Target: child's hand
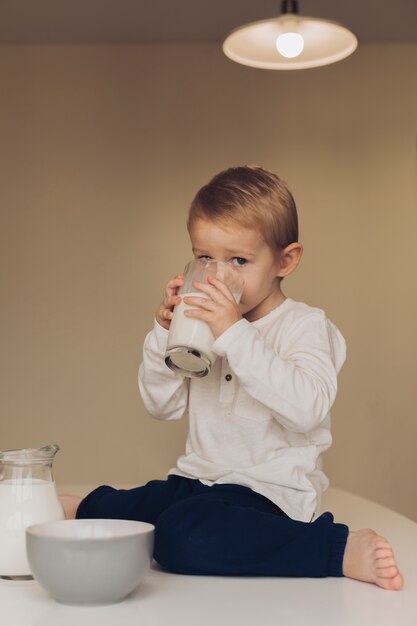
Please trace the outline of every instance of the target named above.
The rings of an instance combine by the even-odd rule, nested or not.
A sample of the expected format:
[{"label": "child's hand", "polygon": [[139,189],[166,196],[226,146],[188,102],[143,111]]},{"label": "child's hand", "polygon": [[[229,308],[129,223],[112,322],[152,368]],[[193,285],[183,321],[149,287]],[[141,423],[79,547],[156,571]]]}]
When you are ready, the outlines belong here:
[{"label": "child's hand", "polygon": [[168,330],[173,316],[173,309],[182,299],[176,294],[184,282],[184,278],[182,275],[178,275],[167,283],[165,290],[166,296],[156,312],[156,320],[161,326]]},{"label": "child's hand", "polygon": [[183,312],[185,316],[201,320],[208,324],[215,338],[219,337],[228,328],[236,322],[243,318],[238,305],[231,292],[225,284],[217,278],[210,276],[207,283],[194,282],[194,286],[209,297],[188,296],[184,297],[184,302],[189,305],[199,307],[195,309],[188,309]]}]

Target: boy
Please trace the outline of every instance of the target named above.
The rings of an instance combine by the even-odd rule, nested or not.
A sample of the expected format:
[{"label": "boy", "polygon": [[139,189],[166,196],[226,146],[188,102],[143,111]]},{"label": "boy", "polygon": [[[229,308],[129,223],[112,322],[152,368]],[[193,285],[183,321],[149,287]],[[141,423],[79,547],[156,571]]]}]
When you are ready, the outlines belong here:
[{"label": "boy", "polygon": [[321,454],[331,445],[330,410],[336,395],[336,377],[346,357],[343,337],[322,311],[285,297],[281,281],[295,270],[302,256],[295,203],[290,192],[277,176],[259,167],[236,167],[221,172],[198,192],[190,208],[188,228],[195,258],[212,258],[233,264],[244,279],[244,289],[239,306],[226,286],[213,276],[208,284],[194,283],[207,297],[183,297],[193,308],[185,314],[208,323],[215,339],[213,350],[219,357],[207,377],[187,380],[167,369],[164,360],[168,331],[174,306],[181,301],[177,293],[184,279],[178,275],[167,283],[165,299],[157,310],[154,328],[145,339],[143,362],[139,372],[139,386],[146,409],[157,419],[179,419],[188,411],[190,422],[185,454],[181,456],[165,481],[155,481],[129,491],[102,486],[81,501],[66,502],[67,512],[82,517],[122,517],[155,523],[155,559],[168,570],[186,574],[299,576],[346,576],[370,582],[387,589],[400,589],[403,583],[389,543],[371,530],[352,532],[343,524],[336,524],[329,512],[318,517],[321,494],[329,484],[321,468]]}]

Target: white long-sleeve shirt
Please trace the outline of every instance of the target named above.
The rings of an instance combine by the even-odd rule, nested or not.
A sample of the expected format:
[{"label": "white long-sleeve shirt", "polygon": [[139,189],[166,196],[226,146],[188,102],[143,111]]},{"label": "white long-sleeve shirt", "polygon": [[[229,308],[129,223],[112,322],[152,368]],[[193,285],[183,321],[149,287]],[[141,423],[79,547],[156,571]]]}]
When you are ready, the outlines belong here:
[{"label": "white long-sleeve shirt", "polygon": [[164,362],[168,331],[156,323],[145,339],[143,358],[139,371],[139,387],[146,409],[157,419],[179,419],[188,411],[190,423],[185,452],[169,473],[199,480],[206,485],[232,483],[246,486],[270,499],[293,519],[309,521],[319,512],[322,492],[329,485],[321,467],[321,454],[331,445],[330,412],[337,390],[337,374],[345,359],[345,343],[341,334],[321,310],[287,298],[283,303],[267,315],[251,323],[243,319],[231,326],[214,342],[213,351],[219,356],[207,377],[188,379],[172,372]]}]

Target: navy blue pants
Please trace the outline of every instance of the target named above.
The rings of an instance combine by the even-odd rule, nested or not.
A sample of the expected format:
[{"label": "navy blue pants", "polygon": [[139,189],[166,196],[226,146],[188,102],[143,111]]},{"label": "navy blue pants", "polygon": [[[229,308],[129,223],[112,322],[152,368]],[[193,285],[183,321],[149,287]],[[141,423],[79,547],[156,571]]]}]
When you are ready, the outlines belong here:
[{"label": "navy blue pants", "polygon": [[117,490],[107,486],[98,487],[81,502],[77,511],[77,518],[99,518],[128,519],[148,522],[155,525],[155,537],[154,558],[162,566],[170,571],[183,574],[288,576],[307,577],[342,576],[342,561],[348,533],[348,526],[334,523],[331,513],[325,513],[311,523],[296,521],[290,518],[268,499],[245,487],[232,484],[205,486],[199,481],[172,475],[165,481],[155,480],[143,486],[128,490]]}]

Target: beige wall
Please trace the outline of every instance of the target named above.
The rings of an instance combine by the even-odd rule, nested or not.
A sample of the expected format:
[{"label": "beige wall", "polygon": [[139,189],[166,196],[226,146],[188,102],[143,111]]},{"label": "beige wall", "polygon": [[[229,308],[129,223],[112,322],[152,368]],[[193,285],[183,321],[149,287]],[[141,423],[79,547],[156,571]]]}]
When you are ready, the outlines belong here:
[{"label": "beige wall", "polygon": [[266,72],[238,66],[223,57],[218,46],[4,46],[0,48],[0,278],[1,282],[0,449],[35,446],[56,441],[63,447],[55,463],[58,483],[137,483],[164,475],[182,449],[187,423],[161,423],[148,418],[137,391],[136,374],[142,343],[168,278],[180,270],[191,255],[184,223],[187,207],[196,189],[224,166],[255,162],[277,171],[289,182],[298,202],[305,255],[297,274],[285,282],[286,294],[326,309],[346,336],[349,351],[334,412],[334,446],[324,460],[332,483],[371,498],[417,520],[415,491],[417,426],[416,411],[416,219],[417,46],[362,46],[350,59],[328,67],[298,72]]}]

